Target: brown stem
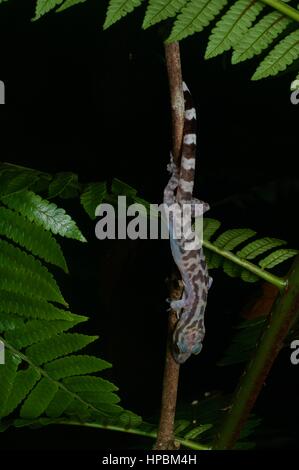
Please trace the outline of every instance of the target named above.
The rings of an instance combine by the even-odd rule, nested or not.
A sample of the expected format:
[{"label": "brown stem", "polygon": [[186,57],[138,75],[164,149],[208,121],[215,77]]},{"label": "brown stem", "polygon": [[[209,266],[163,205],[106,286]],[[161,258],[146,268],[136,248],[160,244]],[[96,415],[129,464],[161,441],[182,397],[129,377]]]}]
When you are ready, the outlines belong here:
[{"label": "brown stem", "polygon": [[[171,351],[173,330],[177,322],[176,313],[170,310],[168,324],[168,334],[162,396],[161,412],[156,444],[154,448],[157,450],[169,450],[178,448],[174,439],[174,424],[179,376],[179,371],[180,367],[173,358]],[[182,88],[182,80],[179,43],[165,44],[165,52],[170,90],[172,115],[173,145],[173,153],[174,159],[177,163],[180,155],[183,131],[184,119],[184,102]],[[182,290],[182,284],[178,286],[178,282],[171,284],[170,291],[170,298],[175,299],[181,298]]]}]

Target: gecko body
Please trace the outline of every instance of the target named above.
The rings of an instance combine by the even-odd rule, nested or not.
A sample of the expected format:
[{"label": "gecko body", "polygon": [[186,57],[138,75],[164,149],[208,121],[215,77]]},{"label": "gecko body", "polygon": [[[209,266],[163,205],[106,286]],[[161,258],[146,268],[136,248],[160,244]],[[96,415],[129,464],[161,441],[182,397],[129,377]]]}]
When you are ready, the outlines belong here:
[{"label": "gecko body", "polygon": [[[173,354],[177,363],[183,363],[193,354],[198,354],[202,348],[202,343],[205,333],[204,316],[207,300],[208,290],[211,284],[212,280],[209,276],[204,254],[202,248],[195,245],[193,249],[191,244],[194,239],[194,233],[187,227],[184,218],[181,239],[175,236],[175,224],[180,221],[176,221],[177,213],[170,213],[169,220],[169,232],[171,249],[174,260],[180,272],[184,286],[183,294],[181,300],[170,301],[171,308],[177,312],[178,321],[173,334]],[[193,217],[201,215],[210,208],[208,204],[193,198],[193,192],[196,155],[196,113],[188,87],[183,82],[183,87],[185,103],[185,113],[182,150],[180,162],[180,168],[175,164],[171,155],[170,163],[168,169],[171,175],[164,192],[164,204],[170,207],[175,204],[182,208],[188,206]]]}]

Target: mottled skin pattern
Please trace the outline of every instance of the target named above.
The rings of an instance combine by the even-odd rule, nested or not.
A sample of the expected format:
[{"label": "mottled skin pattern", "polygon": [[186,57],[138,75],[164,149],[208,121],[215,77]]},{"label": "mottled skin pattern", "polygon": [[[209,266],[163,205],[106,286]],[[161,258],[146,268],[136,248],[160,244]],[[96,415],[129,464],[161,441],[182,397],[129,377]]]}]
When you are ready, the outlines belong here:
[{"label": "mottled skin pattern", "polygon": [[[202,343],[205,333],[204,316],[207,300],[208,290],[211,284],[212,280],[209,276],[204,254],[202,248],[192,249],[185,249],[190,241],[190,231],[179,239],[173,237],[175,215],[169,218],[169,228],[171,249],[174,260],[181,274],[184,286],[183,299],[170,302],[171,308],[177,312],[178,320],[173,336],[173,355],[177,363],[183,363],[193,354],[198,354],[202,348]],[[182,151],[180,169],[173,163],[172,155],[168,169],[172,175],[164,191],[164,202],[168,207],[176,203],[182,206],[188,204],[194,217],[195,204],[201,204],[201,214],[210,208],[208,204],[193,198],[193,191],[196,153],[196,113],[192,103],[191,95],[185,83],[183,85],[185,104],[185,116]]]}]

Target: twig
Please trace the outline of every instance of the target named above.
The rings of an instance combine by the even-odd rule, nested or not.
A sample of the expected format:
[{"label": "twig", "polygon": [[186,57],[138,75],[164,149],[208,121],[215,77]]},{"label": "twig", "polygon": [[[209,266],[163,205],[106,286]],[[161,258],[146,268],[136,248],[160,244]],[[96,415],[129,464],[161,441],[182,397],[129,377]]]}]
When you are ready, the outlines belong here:
[{"label": "twig", "polygon": [[288,285],[280,294],[275,302],[271,313],[269,322],[266,327],[254,355],[241,379],[229,410],[213,446],[214,449],[229,449],[233,447],[248,416],[263,386],[275,360],[284,343],[286,337],[293,324],[298,321],[299,313],[299,256],[297,256],[291,269],[288,279]]},{"label": "twig", "polygon": [[[159,426],[157,436],[157,440],[154,449],[159,450],[166,450],[177,449],[178,445],[174,439],[174,424],[180,366],[174,360],[171,352],[172,334],[177,321],[176,313],[170,310],[168,324],[168,334],[162,396],[161,411]],[[172,115],[173,145],[173,153],[174,159],[177,163],[180,155],[183,131],[184,119],[184,102],[182,88],[182,82],[179,43],[165,44],[165,52],[170,90]],[[170,288],[170,298],[177,299],[181,298],[182,290],[182,284],[178,285],[177,281],[175,286],[174,282]]]}]

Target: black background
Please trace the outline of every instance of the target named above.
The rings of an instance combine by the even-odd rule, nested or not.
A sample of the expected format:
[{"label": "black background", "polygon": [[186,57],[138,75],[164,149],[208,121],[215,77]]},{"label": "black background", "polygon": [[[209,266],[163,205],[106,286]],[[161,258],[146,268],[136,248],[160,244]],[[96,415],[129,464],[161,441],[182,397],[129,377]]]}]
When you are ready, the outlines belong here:
[{"label": "black background", "polygon": [[[116,177],[135,187],[140,196],[152,202],[160,203],[167,178],[166,168],[171,140],[169,97],[162,39],[169,24],[143,32],[141,26],[144,8],[140,8],[107,31],[102,31],[107,3],[91,0],[60,14],[51,13],[35,23],[29,20],[35,15],[32,0],[11,0],[0,6],[0,35],[1,47],[0,78],[6,84],[6,105],[0,108],[1,160],[51,172],[72,171],[78,174],[81,182],[110,180]],[[210,217],[221,219],[224,228],[251,227],[260,234],[287,239],[291,247],[298,248],[298,108],[290,103],[290,84],[297,73],[285,73],[278,77],[257,82],[249,81],[258,63],[254,60],[234,67],[230,65],[230,52],[210,61],[202,60],[208,34],[191,36],[181,44],[183,75],[192,92],[198,113],[199,161],[196,178],[196,195],[211,203]],[[63,205],[76,219],[90,242],[88,246],[69,241],[63,244],[71,274],[69,278],[57,274],[74,312],[90,315],[91,321],[84,327],[87,333],[100,335],[100,341],[88,350],[112,362],[115,367],[105,375],[119,386],[123,406],[156,421],[159,410],[167,320],[165,279],[173,263],[165,241],[128,241],[98,242],[94,236],[94,227],[78,203],[68,202]],[[219,368],[215,365],[229,342],[240,310],[258,288],[229,278],[217,271],[214,276],[207,314],[207,332],[204,351],[199,357],[190,359],[181,369],[179,402],[189,402],[212,390],[232,391],[242,367]],[[257,435],[258,448],[295,448],[298,443],[296,424],[298,418],[299,366],[291,366],[287,350],[280,355],[257,402],[256,411],[264,420],[264,431]],[[48,427],[40,430],[9,430],[1,436],[0,447],[4,449],[74,449],[78,450],[150,446],[151,442],[141,438],[95,430]]]}]

